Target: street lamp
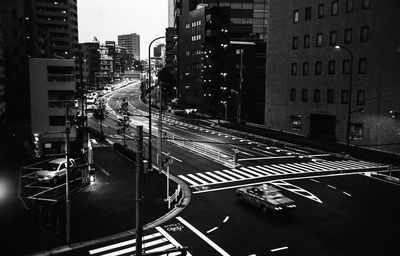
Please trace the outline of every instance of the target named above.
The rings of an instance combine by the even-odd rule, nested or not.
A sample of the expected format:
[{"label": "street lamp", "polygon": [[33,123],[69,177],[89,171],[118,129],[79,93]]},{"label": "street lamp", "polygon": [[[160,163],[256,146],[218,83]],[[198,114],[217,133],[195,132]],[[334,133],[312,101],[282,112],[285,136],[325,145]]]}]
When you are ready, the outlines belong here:
[{"label": "street lamp", "polygon": [[336,44],[335,49],[342,49],[348,52],[350,56],[350,77],[348,91],[349,89],[348,100],[347,120],[346,135],[346,146],[349,147],[350,133],[350,120],[351,112],[352,92],[352,86],[353,66],[353,55],[352,51],[348,48],[341,45],[337,45]]}]

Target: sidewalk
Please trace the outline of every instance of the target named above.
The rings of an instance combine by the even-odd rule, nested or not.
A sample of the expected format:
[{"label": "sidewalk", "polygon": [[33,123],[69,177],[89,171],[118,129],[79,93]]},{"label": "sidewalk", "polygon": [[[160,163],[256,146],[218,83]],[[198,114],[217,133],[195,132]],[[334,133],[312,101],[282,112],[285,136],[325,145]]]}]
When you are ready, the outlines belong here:
[{"label": "sidewalk", "polygon": [[[109,147],[95,148],[94,159],[97,169],[95,182],[84,190],[71,196],[71,243],[84,242],[89,240],[107,236],[135,228],[135,164],[131,162]],[[56,227],[54,219],[49,219],[48,214],[33,213],[25,209],[18,196],[19,169],[24,164],[10,161],[1,161],[0,166],[0,231],[1,251],[11,255],[24,255],[65,245],[65,213],[64,202],[60,202],[61,208],[52,211],[52,217],[55,213],[61,221]],[[160,175],[156,171],[145,176],[143,211],[143,224],[150,223],[164,215],[168,212],[167,206],[164,201],[166,180],[164,175]]]}]

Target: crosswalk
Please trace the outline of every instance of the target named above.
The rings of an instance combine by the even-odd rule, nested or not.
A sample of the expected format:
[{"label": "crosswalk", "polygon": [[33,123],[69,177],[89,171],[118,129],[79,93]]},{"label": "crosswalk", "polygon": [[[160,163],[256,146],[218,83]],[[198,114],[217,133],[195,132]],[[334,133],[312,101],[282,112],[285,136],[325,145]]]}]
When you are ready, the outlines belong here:
[{"label": "crosswalk", "polygon": [[346,160],[340,160],[338,161],[323,161],[315,162],[293,163],[275,164],[269,165],[247,166],[221,170],[198,173],[194,173],[181,175],[177,176],[193,187],[225,183],[259,178],[292,174],[298,174],[314,172],[333,171],[365,170],[368,170],[381,168],[385,168],[386,166],[364,161]]},{"label": "crosswalk", "polygon": [[[160,227],[156,227],[156,232],[144,236],[142,240],[142,247],[144,252],[149,253],[159,252],[182,247],[176,240],[163,229]],[[93,249],[89,251],[89,255],[98,256],[114,256],[131,255],[135,255],[136,249],[136,239],[130,239],[124,241],[112,244],[107,245],[97,248]],[[170,256],[176,256],[183,254],[180,252],[173,252],[168,254]],[[191,256],[188,252],[186,255]],[[162,255],[167,255],[166,253]]]}]

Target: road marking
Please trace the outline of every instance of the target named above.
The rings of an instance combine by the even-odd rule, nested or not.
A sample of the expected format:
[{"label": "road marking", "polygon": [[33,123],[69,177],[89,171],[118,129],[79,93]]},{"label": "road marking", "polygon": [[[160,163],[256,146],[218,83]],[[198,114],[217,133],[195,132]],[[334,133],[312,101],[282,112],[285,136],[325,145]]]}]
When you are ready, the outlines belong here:
[{"label": "road marking", "polygon": [[[183,247],[180,245],[182,244],[180,244],[167,232],[162,228],[158,226],[156,227],[155,227],[158,231],[159,232],[172,244],[177,248]],[[187,256],[191,256],[192,255],[188,252],[187,251]],[[172,254],[170,255],[174,255],[176,254]],[[179,255],[181,254],[177,254],[175,255]]]},{"label": "road marking", "polygon": [[230,255],[215,243],[207,237],[197,229],[181,217],[176,217],[180,222],[190,229],[197,235],[207,243],[221,254],[221,255],[226,256],[230,256]]},{"label": "road marking", "polygon": [[225,223],[229,220],[229,216],[226,216],[224,220],[222,221]]},{"label": "road marking", "polygon": [[28,199],[36,200],[43,201],[57,202],[57,200],[53,199],[44,198],[34,197],[30,196],[32,197],[28,197]]},{"label": "road marking", "polygon": [[206,232],[206,233],[210,233],[218,229],[218,227],[215,227],[211,229]]},{"label": "road marking", "polygon": [[327,186],[333,189],[335,189],[337,188],[333,186],[328,184]]},{"label": "road marking", "polygon": [[320,181],[313,179],[309,179],[312,181],[318,183],[320,183]]},{"label": "road marking", "polygon": [[272,252],[274,252],[287,249],[289,248],[286,246],[282,247],[269,250]]},{"label": "road marking", "polygon": [[108,127],[106,124],[102,123],[101,124],[102,126],[107,127]]},{"label": "road marking", "polygon": [[237,161],[246,161],[261,160],[276,159],[294,158],[297,156],[275,156],[273,157],[266,157],[250,158],[246,158],[240,159]]},{"label": "road marking", "polygon": [[[183,161],[171,155],[171,158],[179,162],[183,162]],[[167,155],[169,153],[163,152],[164,155]]]},{"label": "road marking", "polygon": [[264,150],[254,147],[253,148],[253,149],[259,151],[263,153],[265,153],[269,155],[276,155],[276,154],[269,151]]},{"label": "road marking", "polygon": [[347,193],[348,192],[343,191],[344,194],[350,197],[351,197],[351,194]]}]

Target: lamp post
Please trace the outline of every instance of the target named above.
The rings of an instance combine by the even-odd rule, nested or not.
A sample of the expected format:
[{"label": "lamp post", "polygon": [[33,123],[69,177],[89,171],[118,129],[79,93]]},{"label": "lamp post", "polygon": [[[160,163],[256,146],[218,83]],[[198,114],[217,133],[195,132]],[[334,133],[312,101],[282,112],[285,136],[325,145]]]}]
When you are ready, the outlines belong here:
[{"label": "lamp post", "polygon": [[148,93],[149,97],[148,101],[149,115],[149,143],[148,141],[149,147],[148,166],[148,170],[151,170],[152,168],[152,147],[151,142],[152,136],[152,132],[151,109],[151,62],[150,64],[151,56],[150,58],[151,50],[151,46],[153,42],[160,39],[165,38],[165,36],[161,36],[154,39],[150,42],[148,49]]},{"label": "lamp post", "polygon": [[349,147],[350,137],[350,119],[351,113],[352,93],[352,86],[353,66],[353,55],[352,51],[348,48],[341,45],[337,45],[336,44],[335,49],[342,49],[349,53],[350,57],[350,73],[349,84],[348,91],[349,89],[348,97],[348,101],[347,118],[346,137],[346,146]]}]

